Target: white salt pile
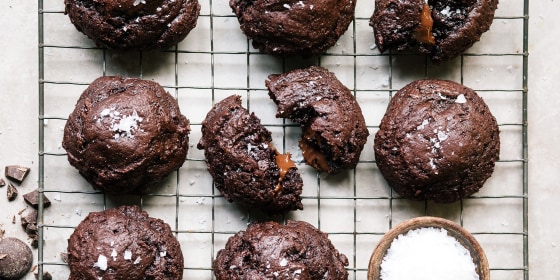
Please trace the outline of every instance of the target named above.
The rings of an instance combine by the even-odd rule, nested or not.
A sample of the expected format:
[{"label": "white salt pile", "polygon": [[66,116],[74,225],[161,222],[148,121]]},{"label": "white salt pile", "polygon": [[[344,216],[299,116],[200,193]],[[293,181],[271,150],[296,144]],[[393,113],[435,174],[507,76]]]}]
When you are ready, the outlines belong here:
[{"label": "white salt pile", "polygon": [[475,280],[479,280],[479,277],[475,270],[475,266],[468,250],[463,246],[453,237],[447,235],[446,229],[438,228],[429,227],[411,230],[405,234],[402,234],[393,240],[381,264],[380,274],[382,280]]}]

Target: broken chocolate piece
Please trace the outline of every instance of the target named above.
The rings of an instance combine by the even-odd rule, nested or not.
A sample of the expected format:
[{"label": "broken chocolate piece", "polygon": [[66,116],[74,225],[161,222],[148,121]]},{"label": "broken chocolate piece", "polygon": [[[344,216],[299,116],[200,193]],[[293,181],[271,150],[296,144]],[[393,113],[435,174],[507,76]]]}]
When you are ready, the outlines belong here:
[{"label": "broken chocolate piece", "polygon": [[31,246],[35,249],[39,248],[38,247],[38,236],[37,236],[34,238],[33,239],[31,243]]},{"label": "broken chocolate piece", "polygon": [[32,239],[32,243],[31,245],[35,248],[37,248],[38,244],[38,236],[37,215],[38,215],[37,210],[31,208],[28,213],[24,216],[21,217],[21,224],[28,236],[28,237]]},{"label": "broken chocolate piece", "polygon": [[5,166],[5,176],[9,179],[15,181],[19,183],[22,183],[25,178],[28,174],[30,169],[27,167],[16,165]]},{"label": "broken chocolate piece", "polygon": [[0,260],[0,279],[21,279],[31,268],[33,261],[33,255],[31,249],[22,241],[16,238],[7,238],[0,240],[0,254],[5,254],[6,256]]},{"label": "broken chocolate piece", "polygon": [[[39,202],[39,198],[38,194],[39,194],[37,189],[35,189],[35,190],[29,193],[23,195],[25,201],[31,206],[36,209],[38,209]],[[51,203],[49,199],[43,194],[43,207],[45,208],[49,207]]]},{"label": "broken chocolate piece", "polygon": [[10,183],[8,184],[7,193],[7,197],[9,201],[14,201],[18,194],[18,190]]},{"label": "broken chocolate piece", "polygon": [[[46,280],[51,280],[53,279],[51,274],[48,272],[43,272],[43,278],[41,279]],[[39,276],[37,272],[34,274],[36,279],[39,279]]]},{"label": "broken chocolate piece", "polygon": [[0,187],[4,187],[6,184],[4,180],[5,179],[0,178]]},{"label": "broken chocolate piece", "polygon": [[61,251],[60,256],[64,263],[68,263],[68,253],[64,252],[62,252]]},{"label": "broken chocolate piece", "polygon": [[37,216],[38,214],[36,209],[31,208],[26,215],[21,217],[21,221],[22,227],[26,228],[29,224],[37,224]]}]

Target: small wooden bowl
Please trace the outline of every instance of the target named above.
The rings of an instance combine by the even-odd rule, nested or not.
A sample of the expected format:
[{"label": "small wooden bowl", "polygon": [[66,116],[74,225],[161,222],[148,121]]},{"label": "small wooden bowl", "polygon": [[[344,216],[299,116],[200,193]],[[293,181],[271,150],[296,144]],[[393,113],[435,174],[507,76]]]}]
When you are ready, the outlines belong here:
[{"label": "small wooden bowl", "polygon": [[447,230],[449,236],[453,237],[469,251],[474,263],[476,267],[476,271],[481,280],[490,280],[490,275],[488,261],[482,248],[476,239],[467,231],[459,225],[451,221],[442,218],[425,216],[427,217],[419,217],[408,220],[398,225],[386,233],[380,241],[371,256],[368,269],[368,280],[380,280],[381,263],[392,242],[398,235],[407,233],[409,231],[415,229],[427,227],[442,228]]}]

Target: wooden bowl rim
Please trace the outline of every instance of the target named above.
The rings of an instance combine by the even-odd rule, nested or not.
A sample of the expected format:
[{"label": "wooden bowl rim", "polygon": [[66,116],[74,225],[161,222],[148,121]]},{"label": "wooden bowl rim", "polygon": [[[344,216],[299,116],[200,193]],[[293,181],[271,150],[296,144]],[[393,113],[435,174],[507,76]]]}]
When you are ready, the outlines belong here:
[{"label": "wooden bowl rim", "polygon": [[476,270],[481,280],[490,280],[489,265],[484,251],[472,234],[458,224],[449,220],[443,218],[428,216],[423,216],[410,219],[403,222],[388,231],[382,238],[377,245],[370,258],[368,269],[368,280],[380,280],[380,266],[386,251],[394,239],[399,235],[407,232],[411,230],[426,227],[434,227],[446,229],[448,233],[455,237],[470,253],[476,266]]}]

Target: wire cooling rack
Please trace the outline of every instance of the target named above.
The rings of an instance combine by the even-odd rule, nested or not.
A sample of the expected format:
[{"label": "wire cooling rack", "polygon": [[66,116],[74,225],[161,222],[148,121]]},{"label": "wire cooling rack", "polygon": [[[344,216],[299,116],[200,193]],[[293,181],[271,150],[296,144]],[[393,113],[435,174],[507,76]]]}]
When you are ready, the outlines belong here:
[{"label": "wire cooling rack", "polygon": [[[66,279],[70,272],[59,254],[65,252],[67,239],[75,227],[88,213],[127,204],[138,204],[152,215],[169,223],[181,244],[185,260],[184,279],[213,279],[211,264],[214,256],[231,235],[246,228],[247,223],[260,219],[283,221],[287,219],[305,220],[327,233],[337,248],[348,257],[350,279],[366,279],[369,257],[381,236],[399,222],[421,215],[440,216],[457,222],[473,233],[485,250],[489,260],[492,279],[529,279],[527,211],[528,189],[527,158],[527,124],[528,0],[501,1],[491,30],[483,35],[482,40],[457,59],[440,65],[433,65],[426,57],[407,54],[380,54],[374,47],[372,29],[367,25],[374,8],[374,0],[357,1],[355,19],[339,42],[322,57],[307,59],[280,59],[258,53],[244,36],[226,1],[204,0],[197,26],[185,40],[166,52],[120,53],[98,48],[74,28],[63,12],[63,0],[39,0],[39,66],[39,179],[39,188],[54,204],[48,209],[39,208],[39,227],[38,272],[49,271],[55,279]],[[486,101],[500,124],[501,154],[493,175],[482,190],[474,196],[455,203],[445,205],[401,199],[389,189],[377,169],[373,154],[373,137],[392,94],[413,80],[428,77],[454,80],[475,89]],[[91,81],[102,75],[123,75],[155,80],[178,99],[182,111],[191,121],[190,149],[184,166],[169,177],[156,192],[148,195],[113,197],[94,191],[68,163],[61,145],[64,124],[78,97]],[[304,181],[303,202],[305,210],[278,216],[268,217],[235,204],[228,204],[212,186],[212,180],[206,169],[203,153],[195,148],[200,136],[200,124],[212,104],[232,94],[241,94],[248,110],[255,113],[272,133],[274,142],[279,149],[293,154]],[[266,76],[314,64],[328,68],[353,92],[363,110],[370,135],[357,168],[332,177],[317,173],[305,164],[297,147],[300,128],[289,121],[275,118],[275,106],[268,97],[264,83]]]}]

